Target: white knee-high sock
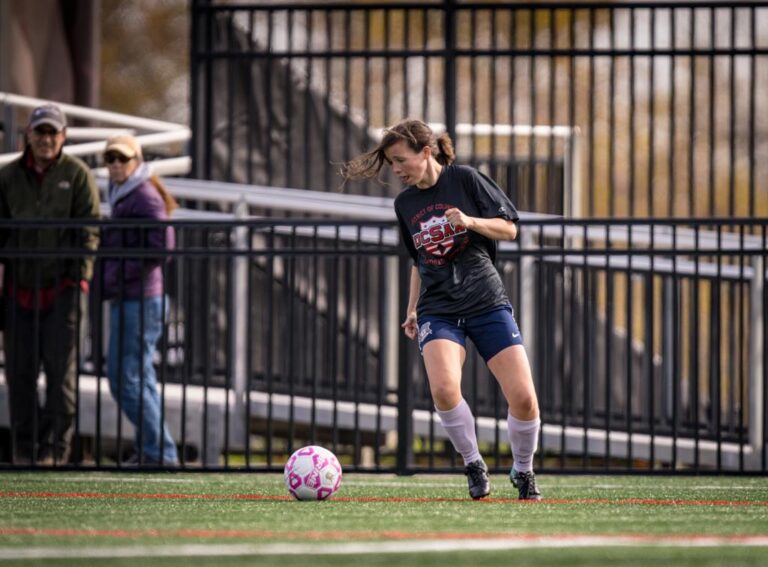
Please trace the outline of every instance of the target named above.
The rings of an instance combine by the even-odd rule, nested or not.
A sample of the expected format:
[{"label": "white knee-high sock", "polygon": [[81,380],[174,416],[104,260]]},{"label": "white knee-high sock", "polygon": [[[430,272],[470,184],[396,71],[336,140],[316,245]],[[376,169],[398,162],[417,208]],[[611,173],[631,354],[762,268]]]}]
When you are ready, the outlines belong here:
[{"label": "white knee-high sock", "polygon": [[441,422],[456,450],[462,455],[465,465],[482,458],[479,452],[473,415],[466,401],[462,398],[459,404],[455,407],[449,410],[443,411],[435,408],[441,420]]},{"label": "white knee-high sock", "polygon": [[508,413],[508,433],[513,456],[513,467],[520,472],[525,472],[532,471],[533,467],[533,456],[537,448],[540,425],[540,417],[533,420],[525,421],[519,420]]}]

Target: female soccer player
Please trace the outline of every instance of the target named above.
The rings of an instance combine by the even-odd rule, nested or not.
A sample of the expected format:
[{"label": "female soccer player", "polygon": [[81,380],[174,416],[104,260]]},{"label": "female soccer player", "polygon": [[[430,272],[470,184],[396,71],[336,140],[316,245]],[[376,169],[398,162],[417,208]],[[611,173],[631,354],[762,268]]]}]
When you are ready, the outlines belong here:
[{"label": "female soccer player", "polygon": [[423,121],[406,119],[387,129],[378,147],[344,164],[342,174],[347,180],[375,177],[386,162],[406,187],[394,201],[404,244],[415,262],[411,272],[408,308],[402,327],[409,339],[417,339],[424,360],[432,397],[443,426],[456,449],[463,457],[471,498],[480,499],[491,493],[487,467],[479,452],[472,413],[461,392],[462,367],[466,357],[465,338],[471,339],[500,385],[508,404],[508,429],[513,457],[510,479],[519,492],[519,499],[541,500],[532,466],[540,429],[539,409],[529,363],[507,294],[494,264],[496,241],[516,238],[518,214],[514,206],[493,181],[473,168],[452,164],[455,158],[452,141],[446,133],[437,138]]}]

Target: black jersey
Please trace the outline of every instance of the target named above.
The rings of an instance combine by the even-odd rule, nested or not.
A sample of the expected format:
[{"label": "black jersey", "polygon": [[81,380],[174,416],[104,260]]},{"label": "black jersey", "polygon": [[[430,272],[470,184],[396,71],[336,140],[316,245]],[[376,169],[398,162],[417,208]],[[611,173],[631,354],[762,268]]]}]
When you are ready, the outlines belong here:
[{"label": "black jersey", "polygon": [[418,269],[421,279],[421,287],[417,310],[418,315],[436,315],[463,318],[478,314],[509,301],[500,277],[494,265],[496,249],[496,242],[462,226],[453,226],[446,219],[445,210],[458,207],[466,216],[486,218],[499,217],[516,222],[519,218],[516,208],[491,179],[471,167],[451,165],[443,168],[436,184],[425,190],[410,185],[395,199],[395,210],[399,223],[403,241]]}]

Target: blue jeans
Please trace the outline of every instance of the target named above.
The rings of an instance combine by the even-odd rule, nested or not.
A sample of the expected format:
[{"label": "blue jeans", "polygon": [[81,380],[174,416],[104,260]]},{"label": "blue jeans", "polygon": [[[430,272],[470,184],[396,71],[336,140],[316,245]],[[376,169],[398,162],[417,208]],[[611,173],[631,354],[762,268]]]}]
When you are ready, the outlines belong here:
[{"label": "blue jeans", "polygon": [[[113,301],[110,307],[110,333],[107,369],[112,395],[136,429],[136,451],[143,451],[144,461],[152,463],[176,464],[178,460],[176,447],[167,427],[161,420],[161,401],[157,389],[156,373],[152,362],[157,343],[162,333],[163,316],[163,297],[159,296],[139,300]],[[141,324],[141,311],[143,303],[143,336]],[[122,345],[119,344],[122,331]]]}]

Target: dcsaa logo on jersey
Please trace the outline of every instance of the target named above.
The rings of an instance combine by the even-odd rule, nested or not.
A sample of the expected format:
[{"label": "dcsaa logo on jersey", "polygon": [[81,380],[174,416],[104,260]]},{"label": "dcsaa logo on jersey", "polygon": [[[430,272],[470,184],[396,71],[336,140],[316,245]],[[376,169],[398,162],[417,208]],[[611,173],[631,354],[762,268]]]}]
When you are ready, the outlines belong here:
[{"label": "dcsaa logo on jersey", "polygon": [[454,247],[454,236],[458,234],[462,234],[466,232],[466,227],[459,225],[455,227],[447,220],[445,216],[432,216],[428,220],[419,223],[421,230],[413,236],[414,245],[417,250],[423,248],[429,253],[435,256],[444,256]]}]

